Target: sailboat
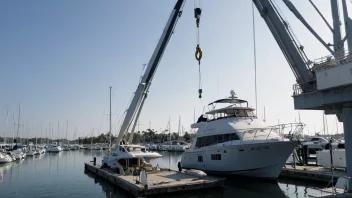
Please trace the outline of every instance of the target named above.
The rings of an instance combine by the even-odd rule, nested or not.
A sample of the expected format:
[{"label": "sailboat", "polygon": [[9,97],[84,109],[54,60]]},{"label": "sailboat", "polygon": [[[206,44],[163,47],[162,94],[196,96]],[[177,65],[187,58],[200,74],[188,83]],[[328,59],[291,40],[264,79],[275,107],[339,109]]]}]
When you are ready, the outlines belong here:
[{"label": "sailboat", "polygon": [[69,151],[70,149],[67,138],[68,128],[68,121],[67,119],[66,133],[66,145],[63,146],[62,150],[65,151]]},{"label": "sailboat", "polygon": [[36,140],[35,147],[33,150],[32,145],[30,146],[28,151],[26,153],[27,156],[33,156],[40,155],[40,152],[37,146],[37,132],[36,135]]},{"label": "sailboat", "polygon": [[[12,155],[13,158],[17,160],[21,160],[25,158],[26,157],[26,153],[25,153],[19,148],[20,146],[19,147],[17,140],[18,142],[19,134],[20,120],[21,110],[21,106],[19,103],[19,112],[17,126],[17,139],[14,139],[15,145],[13,148]],[[14,123],[15,125],[17,124],[15,123]]]},{"label": "sailboat", "polygon": [[[59,143],[60,142],[53,142],[48,146],[47,151],[48,152],[57,153],[62,151],[62,149]],[[59,132],[59,122],[58,124],[58,134]]]}]

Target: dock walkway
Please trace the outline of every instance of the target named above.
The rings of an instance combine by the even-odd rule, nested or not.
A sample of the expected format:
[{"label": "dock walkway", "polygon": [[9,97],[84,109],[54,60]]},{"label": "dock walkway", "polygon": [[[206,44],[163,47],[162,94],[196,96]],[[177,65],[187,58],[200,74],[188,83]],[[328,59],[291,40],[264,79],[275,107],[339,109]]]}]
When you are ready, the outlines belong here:
[{"label": "dock walkway", "polygon": [[117,174],[106,168],[101,169],[101,165],[94,165],[91,163],[85,163],[85,169],[119,187],[129,192],[136,197],[144,197],[154,195],[168,194],[170,193],[203,189],[219,187],[223,187],[225,179],[224,178],[210,177],[212,176],[199,177],[175,171],[163,170],[159,171],[147,172],[148,187],[146,188],[141,184],[136,184],[136,180],[140,176],[136,176],[128,175],[124,176]]},{"label": "dock walkway", "polygon": [[333,177],[335,182],[340,177],[345,177],[346,175],[345,171],[341,169],[334,169],[333,174],[329,168],[324,168],[320,166],[298,166],[297,164],[296,169],[295,169],[289,165],[286,165],[286,168],[283,168],[280,174],[280,176],[294,179],[301,179],[313,181],[318,182],[329,183]]}]

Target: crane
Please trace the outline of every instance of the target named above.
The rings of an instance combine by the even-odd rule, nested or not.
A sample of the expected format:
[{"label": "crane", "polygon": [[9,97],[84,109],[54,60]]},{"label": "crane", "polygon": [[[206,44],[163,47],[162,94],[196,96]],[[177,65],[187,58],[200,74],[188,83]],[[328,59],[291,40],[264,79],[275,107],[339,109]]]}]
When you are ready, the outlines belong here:
[{"label": "crane", "polygon": [[[293,87],[293,96],[295,109],[312,110],[323,110],[325,114],[335,114],[340,122],[343,121],[346,153],[347,177],[349,178],[347,191],[352,192],[352,153],[352,58],[352,21],[349,17],[345,0],[339,1],[342,3],[346,35],[342,40],[341,36],[338,0],[330,0],[332,13],[333,27],[329,25],[311,0],[308,0],[318,12],[333,33],[333,44],[327,44],[322,39],[305,20],[290,0],[282,0],[285,4],[302,23],[313,35],[332,55],[314,61],[310,61],[305,54],[303,50],[303,46],[298,45],[294,38],[287,22],[283,19],[275,6],[271,0],[252,0],[257,9],[267,25],[284,55],[296,78],[297,83]],[[347,41],[348,50],[344,51],[344,42]]]},{"label": "crane", "polygon": [[139,116],[142,109],[150,87],[152,80],[157,69],[160,61],[170,39],[176,24],[178,20],[182,14],[182,9],[186,0],[178,0],[173,8],[162,34],[152,55],[147,65],[145,72],[142,77],[140,81],[130,104],[128,108],[123,122],[120,129],[118,136],[116,140],[114,140],[113,144],[121,144],[122,139],[132,124],[132,130],[129,139],[129,143],[132,143],[133,137],[133,132]]}]

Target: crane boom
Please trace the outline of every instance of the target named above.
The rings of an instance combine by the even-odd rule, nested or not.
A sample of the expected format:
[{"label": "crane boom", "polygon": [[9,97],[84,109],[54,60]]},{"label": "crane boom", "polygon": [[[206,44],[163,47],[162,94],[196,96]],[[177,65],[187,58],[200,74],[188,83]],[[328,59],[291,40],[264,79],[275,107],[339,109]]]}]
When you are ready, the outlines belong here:
[{"label": "crane boom", "polygon": [[144,100],[146,99],[149,87],[157,69],[159,63],[173,32],[175,26],[178,20],[182,13],[182,9],[185,2],[185,0],[178,0],[175,5],[172,11],[165,27],[156,47],[152,56],[149,61],[147,65],[146,70],[137,88],[133,98],[129,107],[127,110],[125,117],[120,129],[119,134],[117,138],[114,142],[114,144],[118,143],[119,144],[132,123],[133,119],[137,122],[138,120],[138,116],[136,116],[136,113],[141,111],[142,106],[143,108]]},{"label": "crane boom", "polygon": [[304,59],[299,51],[299,47],[292,41],[294,40],[288,31],[288,26],[286,22],[280,19],[280,18],[276,11],[275,6],[271,2],[271,0],[252,0],[264,20],[268,26],[271,32],[278,44],[289,64],[295,76],[298,83],[302,83],[307,82],[311,80],[311,74],[304,60]]}]

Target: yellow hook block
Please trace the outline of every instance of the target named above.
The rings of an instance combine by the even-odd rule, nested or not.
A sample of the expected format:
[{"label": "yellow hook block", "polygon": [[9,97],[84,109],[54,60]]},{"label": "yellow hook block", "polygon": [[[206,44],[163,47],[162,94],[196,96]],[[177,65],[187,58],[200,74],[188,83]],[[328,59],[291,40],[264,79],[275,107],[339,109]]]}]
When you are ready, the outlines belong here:
[{"label": "yellow hook block", "polygon": [[195,53],[195,57],[198,62],[200,62],[202,58],[202,49],[198,46],[200,45],[197,45]]}]

